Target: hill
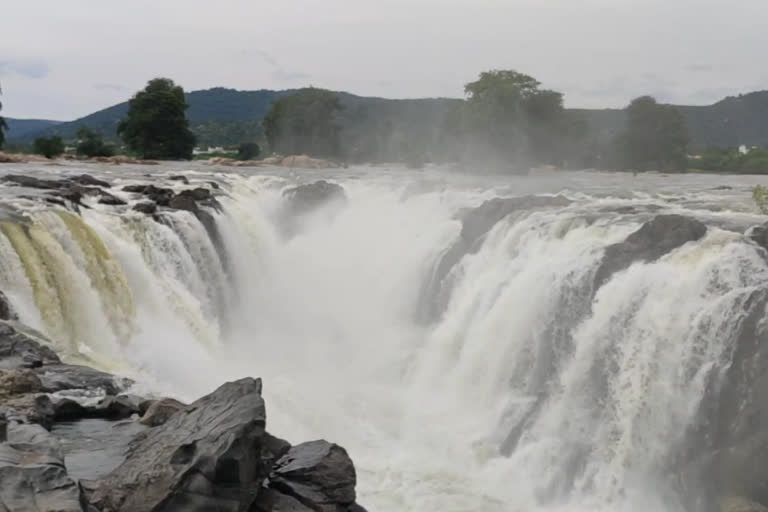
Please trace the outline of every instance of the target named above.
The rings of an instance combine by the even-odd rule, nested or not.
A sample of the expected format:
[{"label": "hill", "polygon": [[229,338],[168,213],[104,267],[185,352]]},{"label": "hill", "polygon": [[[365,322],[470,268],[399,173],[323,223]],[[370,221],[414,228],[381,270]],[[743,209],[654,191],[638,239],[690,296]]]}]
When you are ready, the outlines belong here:
[{"label": "hill", "polygon": [[7,136],[10,139],[23,137],[31,133],[36,133],[62,123],[61,121],[33,119],[19,119],[6,117],[5,120],[8,127]]}]

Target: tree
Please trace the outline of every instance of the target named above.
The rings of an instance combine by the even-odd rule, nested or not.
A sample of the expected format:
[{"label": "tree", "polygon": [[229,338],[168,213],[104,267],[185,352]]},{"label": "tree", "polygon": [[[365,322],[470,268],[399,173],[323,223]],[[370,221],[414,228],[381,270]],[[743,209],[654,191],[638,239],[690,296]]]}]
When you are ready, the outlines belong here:
[{"label": "tree", "polygon": [[191,159],[196,140],[194,135],[189,128],[186,112],[187,107],[183,89],[168,78],[157,78],[149,81],[145,89],[135,94],[129,102],[128,115],[118,123],[118,132],[130,150],[135,152],[143,158],[154,159]]},{"label": "tree", "polygon": [[65,147],[62,138],[57,136],[53,136],[49,137],[39,137],[34,140],[33,147],[34,153],[42,155],[50,159],[62,154],[65,150]]},{"label": "tree", "polygon": [[113,156],[115,152],[115,147],[109,144],[105,144],[100,134],[94,132],[86,127],[82,127],[77,131],[78,143],[76,149],[76,154],[89,157],[106,157]]},{"label": "tree", "polygon": [[467,97],[465,119],[465,131],[472,137],[468,147],[491,153],[492,157],[498,158],[505,162],[540,163],[555,158],[558,134],[566,132],[565,112],[562,93],[540,88],[541,84],[533,77],[511,70],[493,70],[481,73],[478,80],[466,84],[465,91]]},{"label": "tree", "polygon": [[246,143],[241,143],[238,148],[238,152],[237,156],[239,160],[252,160],[259,156],[260,152],[260,148],[258,144],[253,142]]},{"label": "tree", "polygon": [[306,88],[295,93],[281,97],[276,101],[263,121],[264,131],[271,151],[284,155],[305,154],[313,156],[331,158],[340,156],[340,148],[338,116],[341,106],[337,94],[327,90],[315,88]]},{"label": "tree", "polygon": [[625,169],[648,170],[652,169],[669,171],[684,170],[687,165],[687,149],[689,138],[684,118],[677,108],[671,105],[659,104],[653,97],[645,96],[633,100],[627,108],[627,126],[626,131],[619,140],[619,149]]},{"label": "tree", "polygon": [[[5,133],[7,129],[7,125],[5,120],[1,115],[0,117],[0,148],[2,148],[4,144],[5,140]],[[0,101],[0,111],[2,111],[2,104]],[[0,86],[0,96],[2,93],[2,89]]]}]

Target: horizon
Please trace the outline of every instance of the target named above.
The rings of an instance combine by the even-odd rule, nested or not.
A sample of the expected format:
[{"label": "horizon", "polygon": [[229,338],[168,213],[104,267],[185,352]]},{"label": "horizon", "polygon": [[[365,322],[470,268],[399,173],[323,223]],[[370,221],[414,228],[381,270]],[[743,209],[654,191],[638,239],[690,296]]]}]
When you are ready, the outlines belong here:
[{"label": "horizon", "polygon": [[538,78],[544,87],[562,92],[568,108],[622,108],[637,96],[648,94],[667,104],[707,105],[740,92],[768,89],[768,73],[756,65],[768,40],[762,27],[763,1],[681,0],[673,5],[659,0],[625,0],[621,2],[553,0],[546,5],[525,0],[483,0],[468,7],[464,1],[394,0],[385,6],[350,0],[330,0],[319,9],[308,0],[289,0],[278,5],[256,5],[244,0],[231,0],[211,9],[200,3],[168,0],[161,5],[141,0],[128,11],[112,4],[74,0],[66,4],[49,2],[44,10],[35,4],[17,3],[5,9],[4,16],[13,22],[3,29],[6,43],[0,53],[0,81],[3,86],[4,114],[11,118],[71,120],[125,100],[156,76],[170,77],[189,91],[224,85],[241,90],[298,88],[307,84],[368,96],[390,98],[463,97],[463,85],[487,69],[514,69]]}]

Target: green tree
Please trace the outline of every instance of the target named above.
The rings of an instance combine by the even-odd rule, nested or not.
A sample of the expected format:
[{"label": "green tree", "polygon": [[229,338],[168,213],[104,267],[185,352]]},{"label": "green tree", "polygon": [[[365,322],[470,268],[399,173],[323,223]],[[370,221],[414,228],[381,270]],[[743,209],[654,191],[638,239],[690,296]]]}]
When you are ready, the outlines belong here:
[{"label": "green tree", "polygon": [[94,132],[86,127],[81,127],[77,133],[78,142],[75,154],[88,157],[108,157],[115,155],[115,148],[110,144],[105,144],[100,134]]},{"label": "green tree", "polygon": [[540,88],[540,82],[528,75],[511,70],[493,70],[481,73],[478,80],[466,84],[465,91],[467,96],[466,111],[464,115],[465,131],[471,138],[469,147],[487,151],[503,161],[534,163],[548,162],[557,158],[557,137],[568,132],[562,94],[558,92]]},{"label": "green tree", "polygon": [[189,128],[186,112],[187,107],[183,89],[168,78],[157,78],[149,81],[145,89],[135,94],[129,102],[128,115],[118,123],[118,132],[130,150],[138,154],[143,158],[154,159],[191,159],[195,143],[195,137]]},{"label": "green tree", "polygon": [[65,150],[64,142],[61,137],[55,136],[49,137],[39,137],[34,140],[33,147],[34,153],[42,155],[50,159],[62,154]]},{"label": "green tree", "polygon": [[[1,115],[0,118],[0,148],[2,148],[5,142],[5,133],[7,129],[7,125],[5,120]],[[2,111],[2,104],[0,101],[0,111]],[[0,96],[2,93],[2,89],[0,86]]]},{"label": "green tree", "polygon": [[623,166],[628,169],[641,170],[649,170],[653,169],[671,171],[684,170],[687,165],[687,149],[689,138],[684,118],[676,107],[658,103],[653,97],[644,96],[633,100],[627,108],[627,126],[626,131],[619,140],[619,150],[622,156]]},{"label": "green tree", "polygon": [[260,153],[260,148],[258,144],[253,142],[249,142],[245,143],[241,143],[238,148],[238,153],[237,155],[239,160],[252,160],[258,157]]},{"label": "green tree", "polygon": [[340,126],[338,122],[338,114],[342,107],[336,93],[327,90],[315,88],[307,88],[280,98],[275,102],[263,121],[264,132],[271,151],[283,155],[305,154],[317,157],[333,158],[340,156]]}]

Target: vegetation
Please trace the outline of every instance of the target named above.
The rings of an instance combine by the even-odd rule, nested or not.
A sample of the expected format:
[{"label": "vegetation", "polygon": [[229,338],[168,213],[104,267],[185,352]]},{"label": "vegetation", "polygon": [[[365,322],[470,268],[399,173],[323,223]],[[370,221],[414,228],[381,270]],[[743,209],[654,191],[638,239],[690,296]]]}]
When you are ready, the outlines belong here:
[{"label": "vegetation", "polygon": [[237,158],[241,160],[252,160],[256,158],[260,155],[261,150],[258,144],[253,142],[249,142],[247,143],[242,143],[238,148]]},{"label": "vegetation", "polygon": [[[7,125],[5,120],[1,115],[0,117],[0,148],[2,148],[4,144],[5,140],[5,132],[7,129]],[[0,111],[2,111],[2,104],[0,101]],[[2,94],[2,90],[0,86],[0,94]]]},{"label": "vegetation", "polygon": [[130,100],[127,116],[118,123],[117,131],[130,150],[147,159],[191,159],[196,140],[189,128],[186,113],[187,105],[182,87],[175,84],[172,80],[164,78],[150,80],[145,89],[139,92]]},{"label": "vegetation", "polygon": [[101,135],[94,132],[83,126],[77,133],[78,143],[76,147],[76,154],[81,156],[92,157],[108,157],[115,155],[115,147],[110,144],[105,144]]},{"label": "vegetation", "polygon": [[752,192],[753,198],[756,205],[758,207],[762,214],[768,215],[768,187],[757,185],[753,187]]},{"label": "vegetation", "polygon": [[702,154],[689,159],[689,168],[707,171],[743,173],[754,174],[768,174],[768,151],[760,148],[753,149],[744,154],[737,149],[733,148],[726,149],[714,148],[707,148]]},{"label": "vegetation", "polygon": [[271,151],[283,155],[304,154],[326,158],[337,158],[341,156],[340,127],[338,115],[342,107],[337,94],[327,90],[310,87],[282,97],[275,102],[263,121],[264,132]]},{"label": "vegetation", "polygon": [[33,147],[34,153],[42,155],[50,159],[65,153],[65,146],[61,137],[57,136],[52,136],[50,137],[39,137],[34,140]]},{"label": "vegetation", "polygon": [[622,168],[642,171],[649,170],[680,171],[687,168],[687,147],[689,140],[685,121],[675,106],[658,104],[655,99],[649,96],[643,96],[632,101],[627,108],[627,119],[626,130],[616,143]]}]

